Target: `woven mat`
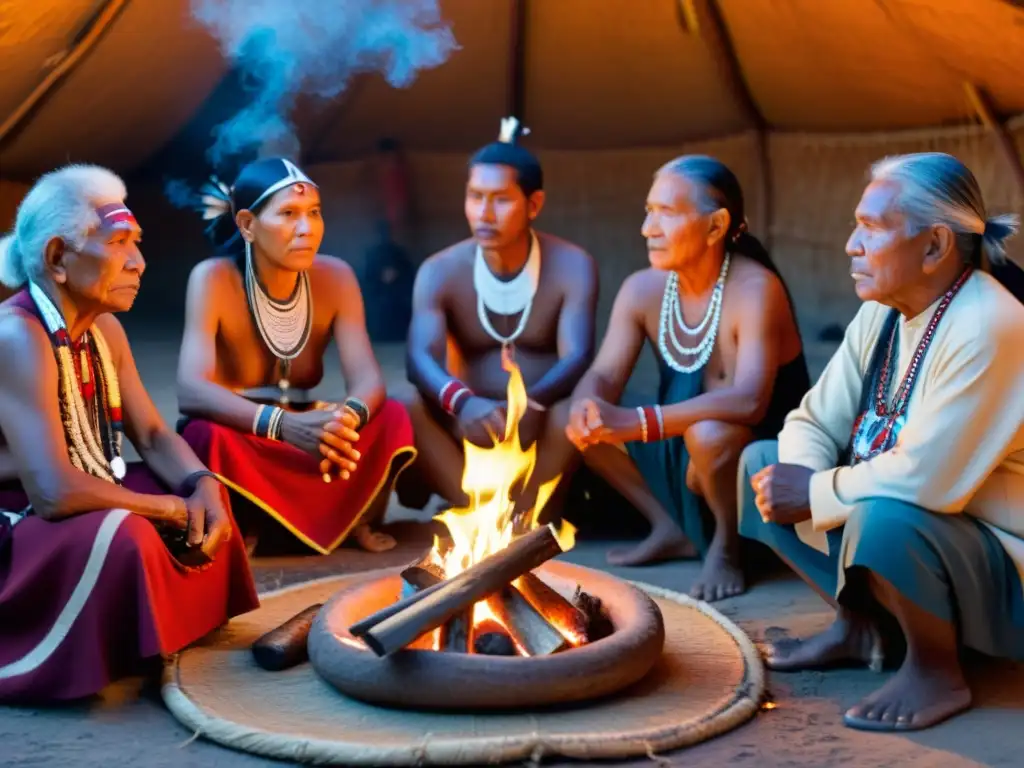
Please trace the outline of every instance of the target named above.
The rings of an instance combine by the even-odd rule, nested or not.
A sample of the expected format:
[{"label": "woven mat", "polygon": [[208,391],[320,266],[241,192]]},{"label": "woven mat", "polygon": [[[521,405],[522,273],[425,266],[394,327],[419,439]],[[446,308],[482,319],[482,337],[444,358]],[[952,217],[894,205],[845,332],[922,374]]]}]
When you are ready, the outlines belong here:
[{"label": "woven mat", "polygon": [[763,691],[763,668],[755,647],[741,630],[708,605],[658,587],[637,584],[657,600],[664,617],[667,637],[663,657],[644,680],[612,698],[566,709],[494,714],[437,714],[379,708],[347,698],[319,679],[308,663],[280,673],[266,672],[255,665],[247,648],[253,640],[311,604],[326,601],[339,587],[382,574],[378,572],[327,578],[262,595],[262,608],[236,619],[200,644],[180,653],[166,668],[162,697],[174,716],[191,731],[225,746],[263,756],[307,763],[361,765],[461,765],[539,759],[549,756],[589,759],[643,756],[694,744],[741,725],[757,711]]}]

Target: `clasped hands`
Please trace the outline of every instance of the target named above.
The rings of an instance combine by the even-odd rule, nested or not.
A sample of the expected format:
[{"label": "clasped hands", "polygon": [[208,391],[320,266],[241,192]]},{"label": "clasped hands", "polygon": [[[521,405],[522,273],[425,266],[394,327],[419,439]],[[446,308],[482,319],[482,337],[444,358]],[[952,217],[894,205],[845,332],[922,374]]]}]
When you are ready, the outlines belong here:
[{"label": "clasped hands", "polygon": [[360,436],[356,429],[359,423],[359,416],[349,408],[332,403],[318,403],[316,407],[304,412],[286,412],[281,424],[281,436],[284,441],[320,460],[319,468],[322,475],[329,477],[332,470],[336,468],[341,479],[348,479],[355,470],[361,455],[355,446]]}]

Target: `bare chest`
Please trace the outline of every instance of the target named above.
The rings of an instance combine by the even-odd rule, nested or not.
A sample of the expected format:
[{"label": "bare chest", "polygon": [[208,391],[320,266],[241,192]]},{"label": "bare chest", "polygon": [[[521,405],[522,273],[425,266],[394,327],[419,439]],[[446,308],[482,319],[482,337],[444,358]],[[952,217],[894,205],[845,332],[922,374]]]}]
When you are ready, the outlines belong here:
[{"label": "bare chest", "polygon": [[678,317],[675,311],[663,312],[663,295],[659,294],[656,301],[651,301],[645,309],[645,330],[656,356],[662,364],[671,367],[673,362],[682,367],[694,366],[701,356],[701,350],[707,345],[712,348],[703,369],[705,391],[710,391],[732,385],[735,375],[738,350],[735,306],[725,298],[718,318],[707,312],[707,302],[695,303],[680,302]]},{"label": "bare chest", "polygon": [[479,357],[501,347],[501,339],[515,337],[515,347],[542,355],[557,352],[558,324],[564,293],[560,285],[540,285],[532,302],[525,312],[512,315],[496,314],[483,306],[471,282],[465,281],[450,292],[446,315],[449,337],[466,358]]},{"label": "bare chest", "polygon": [[267,346],[243,296],[239,295],[222,307],[217,337],[217,363],[218,378],[227,386],[235,388],[249,388],[276,385],[286,372],[291,386],[302,389],[309,389],[318,385],[323,376],[323,355],[332,336],[332,313],[329,307],[318,306],[314,299],[309,337],[301,353],[289,363],[287,372]]}]

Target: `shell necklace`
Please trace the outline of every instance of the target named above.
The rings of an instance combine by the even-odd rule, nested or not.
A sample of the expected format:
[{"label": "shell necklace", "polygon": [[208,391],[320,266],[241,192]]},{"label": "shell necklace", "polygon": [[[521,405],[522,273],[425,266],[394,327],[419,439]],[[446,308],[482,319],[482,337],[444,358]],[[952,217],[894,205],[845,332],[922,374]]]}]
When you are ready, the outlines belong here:
[{"label": "shell necklace", "polygon": [[[477,247],[474,265],[474,287],[477,294],[477,310],[480,323],[489,336],[504,346],[511,345],[525,330],[539,284],[540,266],[540,246],[536,234],[531,232],[531,246],[527,262],[516,277],[508,281],[501,281],[488,267],[481,247]],[[520,320],[510,336],[503,336],[495,330],[488,316],[488,311],[507,316],[521,313]]]},{"label": "shell necklace", "polygon": [[[662,357],[669,366],[679,373],[693,373],[703,368],[711,356],[719,328],[725,284],[730,264],[730,253],[726,254],[703,319],[697,326],[692,328],[685,323],[681,307],[677,272],[671,271],[666,282],[661,309],[658,336],[658,346]],[[703,332],[703,338],[694,346],[686,346],[678,339],[677,324],[684,335],[695,336]],[[692,359],[693,363],[687,364],[679,362],[678,356]],[[674,353],[669,347],[670,340]]]},{"label": "shell necklace", "polygon": [[[73,466],[96,477],[120,484],[126,473],[126,465],[122,455],[123,426],[121,402],[117,376],[108,347],[101,332],[94,326],[83,336],[80,354],[83,369],[77,374],[71,341],[63,315],[39,285],[29,282],[29,294],[37,307],[54,349],[59,377],[59,401],[69,458]],[[83,388],[90,392],[95,414],[90,414]],[[99,365],[93,365],[92,359],[96,359]]]},{"label": "shell necklace", "polygon": [[282,393],[282,402],[286,402],[285,393],[289,387],[288,375],[291,362],[301,354],[309,339],[312,322],[312,301],[308,273],[304,271],[299,274],[296,287],[291,296],[283,301],[278,301],[269,295],[258,278],[253,262],[251,245],[247,240],[245,281],[247,300],[253,320],[266,346],[279,361],[281,368],[281,377],[277,384]]}]

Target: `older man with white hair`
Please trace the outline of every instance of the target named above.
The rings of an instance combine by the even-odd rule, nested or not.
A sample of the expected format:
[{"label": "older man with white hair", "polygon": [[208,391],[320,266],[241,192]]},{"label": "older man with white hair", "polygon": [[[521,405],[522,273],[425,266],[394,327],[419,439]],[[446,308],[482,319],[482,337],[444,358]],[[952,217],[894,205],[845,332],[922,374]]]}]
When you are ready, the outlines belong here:
[{"label": "older man with white hair", "polygon": [[[175,652],[237,615],[259,605],[243,545],[228,508],[226,492],[181,438],[165,424],[142,385],[123,328],[112,314],[132,307],[146,266],[138,246],[142,231],[125,201],[125,184],[113,173],[97,166],[69,166],[42,176],[20,204],[13,234],[0,240],[0,280],[18,292],[0,307],[0,457],[0,572],[0,702],[69,700],[91,695],[117,677],[140,671],[141,662]],[[143,458],[140,465],[126,466],[120,449],[125,435]]]},{"label": "older man with white hair", "polygon": [[767,664],[778,671],[811,668],[851,661],[881,666],[889,639],[906,648],[902,664],[889,683],[844,714],[847,726],[869,730],[910,730],[929,727],[971,706],[971,693],[960,667],[959,650],[965,646],[996,657],[1024,658],[1024,305],[982,268],[1005,259],[1003,240],[1017,230],[1015,217],[987,215],[979,186],[971,171],[949,154],[925,153],[888,158],[876,164],[856,211],[856,227],[846,246],[857,295],[864,303],[818,382],[787,419],[777,441],[752,443],[740,461],[740,533],[769,545],[838,610],[832,627],[809,639],[778,642],[768,649]]}]

